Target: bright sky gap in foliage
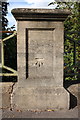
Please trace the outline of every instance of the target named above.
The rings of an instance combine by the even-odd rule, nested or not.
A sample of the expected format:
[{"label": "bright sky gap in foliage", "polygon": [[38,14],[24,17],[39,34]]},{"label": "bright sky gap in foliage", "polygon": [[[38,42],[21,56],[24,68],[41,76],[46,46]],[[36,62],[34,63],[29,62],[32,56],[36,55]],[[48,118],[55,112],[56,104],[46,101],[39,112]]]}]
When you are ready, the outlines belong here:
[{"label": "bright sky gap in foliage", "polygon": [[[7,16],[9,23],[8,22],[8,27],[10,27],[14,25],[17,26],[16,23],[16,21],[11,13],[11,10],[15,8],[44,8],[48,9],[52,8],[53,10],[54,6],[52,5],[48,6],[49,3],[54,2],[54,0],[5,0],[9,2],[8,11],[8,15]],[[80,2],[80,0],[55,0],[58,1],[65,2],[63,1],[68,2]]]},{"label": "bright sky gap in foliage", "polygon": [[11,10],[15,8],[44,8],[49,9],[54,7],[52,6],[48,6],[49,3],[54,1],[52,0],[53,1],[49,0],[7,0],[7,2],[9,2],[8,10],[8,14],[7,17],[9,22],[8,23],[8,27],[10,27],[14,25],[16,26],[16,21],[11,13]]}]

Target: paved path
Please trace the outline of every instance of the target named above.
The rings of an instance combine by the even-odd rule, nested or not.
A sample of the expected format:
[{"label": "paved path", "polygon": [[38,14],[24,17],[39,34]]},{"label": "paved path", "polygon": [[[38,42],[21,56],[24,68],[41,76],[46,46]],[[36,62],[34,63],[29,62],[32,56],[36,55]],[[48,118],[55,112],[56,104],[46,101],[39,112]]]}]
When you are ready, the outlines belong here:
[{"label": "paved path", "polygon": [[74,109],[68,110],[62,110],[48,111],[27,111],[13,110],[14,111],[7,110],[3,110],[3,115],[2,113],[4,119],[5,118],[78,118],[78,109],[76,106]]}]

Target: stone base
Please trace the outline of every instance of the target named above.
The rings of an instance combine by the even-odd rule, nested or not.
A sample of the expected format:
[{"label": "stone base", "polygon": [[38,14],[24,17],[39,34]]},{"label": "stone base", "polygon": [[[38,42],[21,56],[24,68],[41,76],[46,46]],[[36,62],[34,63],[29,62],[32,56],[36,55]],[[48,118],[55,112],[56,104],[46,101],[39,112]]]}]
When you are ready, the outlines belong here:
[{"label": "stone base", "polygon": [[4,82],[5,83],[0,83],[0,97],[1,95],[0,100],[0,110],[2,108],[3,109],[7,109],[11,107],[11,94],[13,90],[13,87],[14,83]]},{"label": "stone base", "polygon": [[40,110],[55,109],[69,109],[69,93],[62,87],[46,87],[30,88],[23,88],[19,87],[17,88],[16,88],[13,94],[12,104],[13,108],[17,109],[32,110]]}]

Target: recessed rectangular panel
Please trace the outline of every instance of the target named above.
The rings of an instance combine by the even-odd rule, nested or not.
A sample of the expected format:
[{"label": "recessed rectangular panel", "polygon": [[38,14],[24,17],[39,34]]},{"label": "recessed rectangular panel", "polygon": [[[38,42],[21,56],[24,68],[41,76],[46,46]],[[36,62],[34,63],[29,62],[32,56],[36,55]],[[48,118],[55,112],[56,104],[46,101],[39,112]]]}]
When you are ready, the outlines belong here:
[{"label": "recessed rectangular panel", "polygon": [[27,76],[31,78],[33,77],[35,78],[40,77],[38,78],[46,77],[44,78],[53,77],[53,48],[54,42],[53,35],[54,37],[53,32],[53,30],[41,30],[37,29],[33,30],[29,29],[31,30],[28,30],[28,45],[27,45],[28,47],[27,52],[28,50],[27,55],[28,53],[27,57],[28,56],[27,62],[28,60],[27,64],[28,62],[28,70],[27,74],[28,74]]}]

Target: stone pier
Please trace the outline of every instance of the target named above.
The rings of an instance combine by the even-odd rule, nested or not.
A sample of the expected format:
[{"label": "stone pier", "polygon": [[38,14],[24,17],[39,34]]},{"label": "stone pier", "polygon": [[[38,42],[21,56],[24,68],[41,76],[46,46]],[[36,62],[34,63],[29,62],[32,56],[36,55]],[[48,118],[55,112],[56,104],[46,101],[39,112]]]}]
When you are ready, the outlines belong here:
[{"label": "stone pier", "polygon": [[67,17],[70,13],[68,10],[64,10],[44,9],[34,9],[18,8],[12,10],[12,13],[17,21],[17,55],[18,81],[14,88],[13,92],[12,103],[13,108],[16,108],[30,110],[35,109],[35,110],[39,109],[40,110],[55,109],[59,109],[64,108],[69,109],[69,105],[70,99],[69,93],[67,92],[63,86],[63,76],[64,72],[63,67],[64,63],[63,59],[64,47],[64,25],[63,23]]}]

